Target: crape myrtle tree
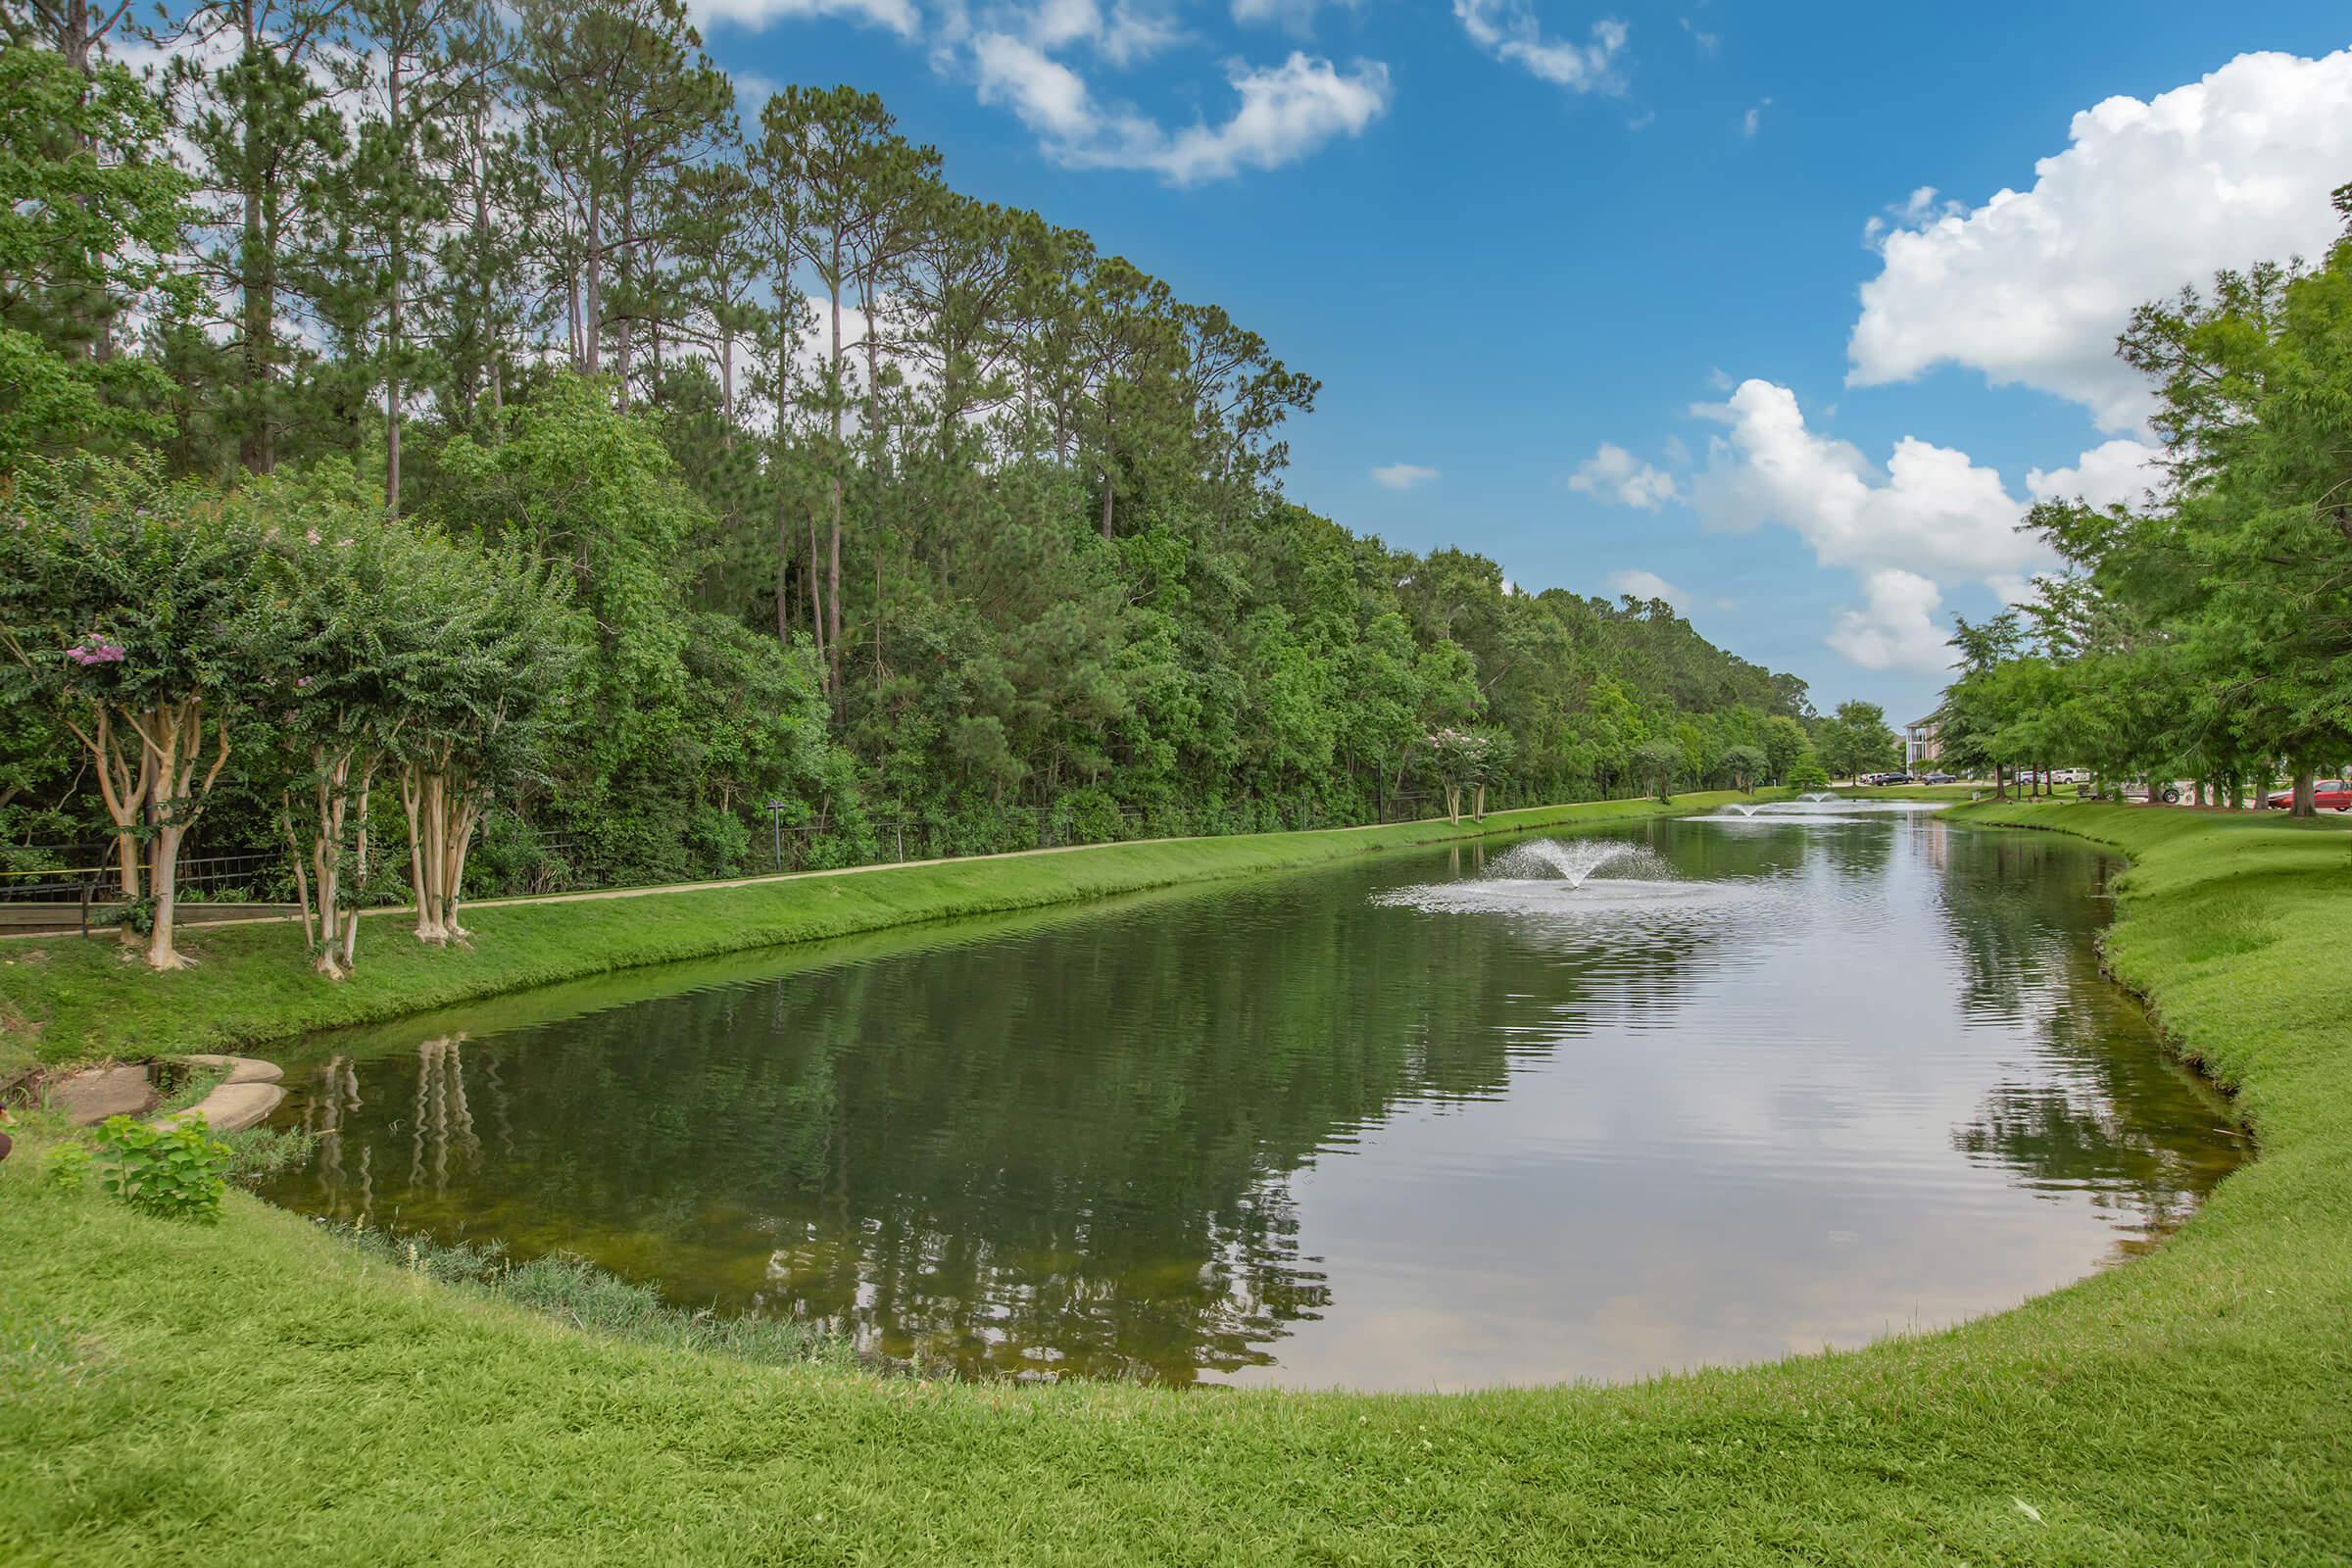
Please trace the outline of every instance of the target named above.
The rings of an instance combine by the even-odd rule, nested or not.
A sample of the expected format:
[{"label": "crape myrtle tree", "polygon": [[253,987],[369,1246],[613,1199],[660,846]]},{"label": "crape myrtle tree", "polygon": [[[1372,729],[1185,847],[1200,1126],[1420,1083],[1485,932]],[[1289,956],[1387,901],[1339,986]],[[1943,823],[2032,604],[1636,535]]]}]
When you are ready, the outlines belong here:
[{"label": "crape myrtle tree", "polygon": [[152,909],[145,959],[158,970],[185,964],[172,940],[176,865],[182,840],[200,817],[230,755],[233,715],[255,685],[251,608],[259,539],[250,514],[200,483],[164,481],[151,463],[125,464],[85,456],[26,466],[0,501],[0,641],[14,666],[13,694],[43,702],[85,753],[115,834],[122,896]]},{"label": "crape myrtle tree", "polygon": [[539,726],[548,685],[564,678],[571,640],[560,620],[535,630],[545,641],[525,660],[512,603],[494,561],[385,515],[352,473],[326,465],[299,481],[270,478],[236,499],[256,514],[264,543],[258,596],[275,662],[257,701],[272,707],[284,776],[277,799],[312,956],[321,976],[340,981],[358,960],[360,923],[353,894],[367,881],[370,803],[378,780],[397,787],[410,824],[410,878],[425,942],[452,934],[466,846],[509,747],[474,740],[489,720]]},{"label": "crape myrtle tree", "polygon": [[1635,751],[1636,765],[1657,799],[1662,802],[1670,800],[1678,777],[1689,763],[1684,746],[1673,740],[1660,738],[1642,742]]},{"label": "crape myrtle tree", "polygon": [[1719,760],[1722,767],[1730,774],[1734,787],[1745,793],[1752,793],[1760,779],[1766,776],[1771,766],[1767,754],[1759,747],[1743,744],[1735,744],[1724,751]]},{"label": "crape myrtle tree", "polygon": [[496,798],[547,777],[553,745],[579,717],[573,681],[585,641],[568,576],[514,551],[461,550],[438,545],[428,601],[453,616],[452,634],[437,640],[416,662],[401,696],[407,711],[398,749],[400,798],[407,825],[417,940],[437,946],[470,937],[459,918],[466,864],[483,813]]},{"label": "crape myrtle tree", "polygon": [[1507,760],[1510,745],[1508,735],[1447,727],[1432,733],[1426,739],[1432,765],[1444,787],[1449,822],[1460,822],[1463,792],[1468,789],[1472,796],[1471,813],[1475,821],[1485,819],[1487,788]]}]

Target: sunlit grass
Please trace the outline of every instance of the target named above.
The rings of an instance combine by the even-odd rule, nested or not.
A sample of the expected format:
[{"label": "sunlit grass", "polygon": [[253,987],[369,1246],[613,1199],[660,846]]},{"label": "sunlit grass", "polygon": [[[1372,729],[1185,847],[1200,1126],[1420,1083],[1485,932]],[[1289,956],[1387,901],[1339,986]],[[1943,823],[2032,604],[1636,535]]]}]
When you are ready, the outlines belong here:
[{"label": "sunlit grass", "polygon": [[2321,1564],[2352,1556],[2352,837],[2251,818],[2072,805],[1970,812],[2087,833],[2134,857],[2109,956],[2179,1037],[2237,1093],[2263,1152],[2152,1255],[1989,1320],[1867,1349],[1609,1389],[1524,1390],[1461,1396],[1228,1395],[1082,1382],[1048,1388],[940,1383],[648,1345],[612,1330],[586,1331],[343,1247],[312,1224],[234,1194],[220,1227],[182,1227],[42,1189],[19,1158],[0,1173],[0,1561],[317,1563],[1553,1563]]}]

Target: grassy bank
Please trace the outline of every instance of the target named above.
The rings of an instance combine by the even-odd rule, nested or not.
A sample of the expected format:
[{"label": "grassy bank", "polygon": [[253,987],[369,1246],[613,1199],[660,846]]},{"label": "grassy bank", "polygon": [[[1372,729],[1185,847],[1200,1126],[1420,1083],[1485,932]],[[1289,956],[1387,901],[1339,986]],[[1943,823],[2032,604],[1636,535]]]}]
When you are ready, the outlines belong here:
[{"label": "grassy bank", "polygon": [[364,921],[359,970],[340,984],[321,981],[302,960],[300,927],[286,922],[188,929],[178,943],[197,966],[163,976],[143,970],[110,938],[0,943],[0,1083],[11,1061],[72,1062],[108,1056],[254,1047],[319,1028],[383,1021],[439,1006],[619,969],[864,932],[914,922],[1005,911],[1203,880],[1297,868],[1368,853],[1469,837],[1639,818],[1750,798],[1729,793],[1682,796],[1670,805],[1644,801],[1593,803],[1491,814],[1483,825],[1435,821],[1358,829],[1130,843],[674,888],[478,905],[466,910],[471,945],[439,951],[419,947],[394,914]]},{"label": "grassy bank", "polygon": [[0,1171],[0,1556],[11,1563],[286,1562],[1497,1563],[1501,1562],[2299,1564],[2352,1560],[2352,840],[2338,830],[2185,812],[2071,806],[1972,808],[1967,817],[2082,832],[2133,857],[2111,955],[2181,1042],[2237,1090],[2264,1151],[2155,1254],[1978,1324],[1866,1349],[1611,1390],[1537,1390],[1462,1396],[1194,1395],[1120,1385],[957,1386],[682,1351],[569,1330],[355,1253],[292,1216],[236,1197],[218,1229],[192,1230],[42,1189],[20,1158]]}]

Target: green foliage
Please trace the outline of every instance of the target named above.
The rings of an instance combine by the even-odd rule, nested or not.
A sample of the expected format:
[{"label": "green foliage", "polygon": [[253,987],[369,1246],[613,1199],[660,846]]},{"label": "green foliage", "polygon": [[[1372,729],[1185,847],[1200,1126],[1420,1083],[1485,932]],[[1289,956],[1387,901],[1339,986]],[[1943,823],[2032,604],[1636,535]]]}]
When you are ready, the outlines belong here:
[{"label": "green foliage", "polygon": [[64,1192],[76,1193],[82,1189],[91,1163],[91,1152],[88,1145],[76,1139],[65,1139],[52,1146],[44,1155],[43,1178],[53,1187]]},{"label": "green foliage", "polygon": [[318,1136],[308,1129],[256,1126],[221,1134],[217,1142],[228,1150],[227,1179],[243,1182],[256,1182],[307,1163],[315,1152]]},{"label": "green foliage", "polygon": [[1761,748],[1740,743],[1726,749],[1719,760],[1719,765],[1731,774],[1734,787],[1752,792],[1759,780],[1765,776],[1770,768],[1770,759]]},{"label": "green foliage", "polygon": [[1866,772],[1887,768],[1900,760],[1900,740],[1886,722],[1882,707],[1864,702],[1850,701],[1839,705],[1834,717],[1818,725],[1813,739],[1818,759],[1832,777],[1853,779]]},{"label": "green foliage", "polygon": [[0,641],[16,665],[12,698],[37,700],[93,731],[98,713],[136,714],[209,697],[224,704],[255,684],[244,641],[259,545],[244,514],[226,506],[217,490],[195,482],[167,483],[152,463],[124,463],[81,455],[26,466],[0,504]]},{"label": "green foliage", "polygon": [[847,1345],[802,1323],[749,1315],[684,1310],[664,1303],[657,1285],[625,1281],[574,1255],[555,1254],[517,1261],[501,1244],[443,1243],[427,1234],[405,1235],[363,1225],[326,1226],[330,1235],[379,1262],[480,1298],[517,1306],[580,1331],[674,1350],[719,1355],[760,1365],[782,1366],[820,1361],[843,1365],[851,1359]]},{"label": "green foliage", "polygon": [[231,1150],[210,1136],[201,1116],[191,1116],[163,1131],[129,1116],[109,1117],[97,1133],[97,1160],[102,1188],[118,1200],[143,1212],[162,1217],[208,1224],[218,1221]]},{"label": "green foliage", "polygon": [[162,412],[172,388],[160,364],[145,356],[115,352],[133,311],[174,317],[194,298],[194,279],[174,268],[192,181],[164,155],[166,109],[122,65],[101,59],[85,74],[58,53],[12,40],[0,53],[0,473],[39,455],[57,455],[83,444],[111,447],[169,434],[172,420]]},{"label": "green foliage", "polygon": [[1663,801],[1670,798],[1676,778],[1689,764],[1684,747],[1674,740],[1657,739],[1642,743],[1636,751],[1636,761],[1643,777],[1648,779],[1657,799]]},{"label": "green foliage", "polygon": [[[2342,502],[2352,471],[2341,437],[2352,399],[2352,241],[2338,241],[2319,268],[2264,263],[2137,310],[2118,351],[2150,380],[2167,482],[2132,508],[2054,501],[2035,508],[2029,522],[2068,564],[2065,572],[2039,578],[2029,602],[1983,624],[1956,623],[1957,671],[1939,712],[1947,755],[2002,774],[2085,764],[2107,780],[2199,778],[2216,791],[2266,789],[2282,770],[2304,781],[2352,758],[2352,515]],[[2338,212],[2352,218],[2352,186],[2337,194]]]},{"label": "green foliage", "polygon": [[1808,749],[1797,756],[1785,776],[1787,787],[1798,792],[1823,792],[1829,789],[1832,779],[1817,754]]},{"label": "green foliage", "polygon": [[[136,369],[162,463],[93,487],[147,490],[253,534],[217,574],[246,611],[228,639],[182,615],[173,639],[191,660],[220,643],[206,711],[237,722],[207,844],[284,844],[338,907],[392,895],[380,856],[360,888],[362,835],[383,844],[421,798],[462,845],[480,821],[497,842],[422,901],[447,913],[457,893],[741,871],[780,824],[814,863],[863,857],[907,829],[935,848],[1006,849],[1048,837],[1231,830],[1420,814],[1449,786],[1514,803],[1628,796],[1657,782],[1642,746],[1669,740],[1689,780],[1723,778],[1725,757],[1811,717],[1801,684],[1723,653],[1662,603],[1518,591],[1481,555],[1396,552],[1282,500],[1286,425],[1319,391],[1253,330],[1071,229],[962,196],[875,96],[853,87],[779,89],[739,144],[728,90],[675,1],[525,7],[514,21],[471,0],[292,0],[251,39],[231,7],[206,0],[184,18],[193,46],[168,72],[200,196],[110,164],[119,228],[139,217],[116,293],[146,298],[154,331],[108,362]],[[57,759],[56,701],[0,732],[0,804],[58,839],[149,833],[145,808],[97,801]],[[116,623],[41,586],[18,605],[50,648]],[[116,74],[109,146],[153,140],[163,108]],[[47,514],[89,510],[65,483],[0,450]],[[1445,729],[1492,739],[1475,776],[1426,744]],[[10,150],[37,173],[57,149],[12,124]],[[52,97],[74,86],[38,49],[24,77]],[[355,925],[318,938],[320,968],[343,973]],[[0,284],[40,258],[0,244]],[[418,935],[463,935],[451,912]]]}]

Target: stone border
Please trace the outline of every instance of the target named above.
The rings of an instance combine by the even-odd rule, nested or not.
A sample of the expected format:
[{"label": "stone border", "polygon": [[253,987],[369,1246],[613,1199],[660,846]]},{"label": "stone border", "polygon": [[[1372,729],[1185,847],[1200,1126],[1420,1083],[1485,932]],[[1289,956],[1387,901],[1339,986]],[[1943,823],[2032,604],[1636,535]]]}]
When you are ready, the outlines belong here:
[{"label": "stone border", "polygon": [[241,1130],[265,1120],[283,1100],[286,1092],[279,1082],[284,1070],[275,1063],[252,1057],[198,1053],[174,1058],[196,1069],[225,1071],[225,1077],[198,1104],[155,1120],[150,1125],[159,1131],[170,1131],[201,1115],[212,1133]]}]

